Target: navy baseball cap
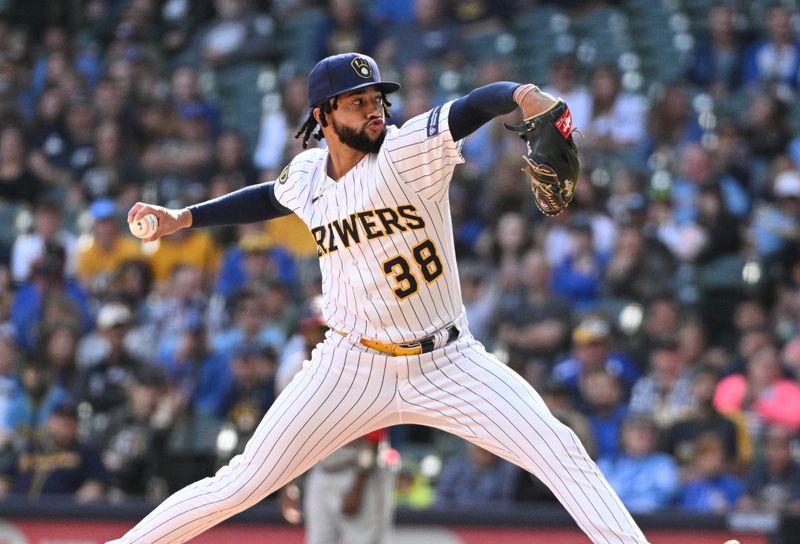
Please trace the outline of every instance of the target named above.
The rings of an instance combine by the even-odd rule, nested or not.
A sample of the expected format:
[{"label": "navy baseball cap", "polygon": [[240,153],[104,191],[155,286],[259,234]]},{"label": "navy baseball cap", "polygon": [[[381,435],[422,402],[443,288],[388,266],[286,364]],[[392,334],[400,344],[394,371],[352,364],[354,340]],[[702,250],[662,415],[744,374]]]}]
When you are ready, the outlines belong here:
[{"label": "navy baseball cap", "polygon": [[358,53],[345,53],[328,57],[318,62],[309,75],[308,86],[309,105],[312,109],[337,95],[370,86],[376,86],[383,92],[387,94],[397,91],[400,87],[398,83],[386,81],[382,81],[378,67],[374,59],[366,55]]}]

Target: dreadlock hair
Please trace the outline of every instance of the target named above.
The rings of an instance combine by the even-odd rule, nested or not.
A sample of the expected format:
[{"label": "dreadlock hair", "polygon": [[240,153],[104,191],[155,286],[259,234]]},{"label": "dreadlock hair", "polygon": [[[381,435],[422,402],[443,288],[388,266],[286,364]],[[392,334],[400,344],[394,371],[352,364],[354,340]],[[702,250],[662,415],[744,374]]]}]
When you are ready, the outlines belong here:
[{"label": "dreadlock hair", "polygon": [[[303,135],[302,140],[303,149],[307,149],[307,143],[312,134],[315,139],[319,141],[325,137],[320,127],[315,133],[314,130],[319,126],[313,114],[314,107],[312,107],[308,117],[295,135],[295,139]],[[327,127],[328,123],[326,115],[338,108],[338,95],[331,100],[327,101],[320,106],[320,122],[323,127]],[[384,107],[384,114],[387,119],[392,117],[389,110],[391,104],[383,91],[381,97]]]}]

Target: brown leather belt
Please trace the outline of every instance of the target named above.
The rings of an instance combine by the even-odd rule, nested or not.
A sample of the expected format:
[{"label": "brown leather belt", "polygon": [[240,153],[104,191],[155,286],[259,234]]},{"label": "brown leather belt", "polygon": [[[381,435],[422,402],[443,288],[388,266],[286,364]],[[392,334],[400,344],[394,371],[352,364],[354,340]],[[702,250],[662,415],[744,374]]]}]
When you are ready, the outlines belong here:
[{"label": "brown leather belt", "polygon": [[[436,347],[436,335],[432,335],[410,343],[399,344],[387,343],[376,340],[368,339],[363,337],[359,339],[359,343],[365,346],[385,354],[393,356],[402,356],[417,355],[432,352]],[[445,330],[447,333],[446,345],[450,343],[459,337],[460,333],[458,328],[451,324]],[[331,329],[344,336],[348,335],[335,329]]]}]

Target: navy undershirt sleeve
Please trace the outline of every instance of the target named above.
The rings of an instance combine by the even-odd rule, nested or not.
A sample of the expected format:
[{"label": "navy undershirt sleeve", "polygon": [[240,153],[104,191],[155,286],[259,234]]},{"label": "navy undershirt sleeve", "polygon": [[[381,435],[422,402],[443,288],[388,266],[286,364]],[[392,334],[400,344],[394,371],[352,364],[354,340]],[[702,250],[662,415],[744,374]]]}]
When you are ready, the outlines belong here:
[{"label": "navy undershirt sleeve", "polygon": [[503,81],[490,84],[473,90],[465,96],[455,100],[449,109],[449,128],[454,141],[460,140],[475,131],[481,126],[495,117],[512,112],[517,106],[513,99],[513,93],[520,84],[516,83]]},{"label": "navy undershirt sleeve", "polygon": [[244,224],[263,221],[291,214],[292,211],[280,204],[275,196],[274,183],[272,181],[246,187],[211,200],[190,206],[189,209],[192,214],[192,227],[200,227]]}]

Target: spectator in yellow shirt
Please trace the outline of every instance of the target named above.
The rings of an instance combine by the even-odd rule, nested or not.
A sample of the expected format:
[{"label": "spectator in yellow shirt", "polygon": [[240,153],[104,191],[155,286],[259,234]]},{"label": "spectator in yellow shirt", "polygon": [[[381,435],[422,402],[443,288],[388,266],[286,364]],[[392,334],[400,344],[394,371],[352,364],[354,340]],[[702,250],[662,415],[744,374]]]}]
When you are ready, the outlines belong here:
[{"label": "spectator in yellow shirt", "polygon": [[121,232],[118,222],[118,211],[113,199],[100,199],[91,204],[90,211],[93,221],[91,233],[80,237],[78,241],[77,274],[80,281],[89,291],[96,291],[112,277],[123,262],[143,258],[140,243],[132,237]]},{"label": "spectator in yellow shirt", "polygon": [[156,242],[157,246],[150,259],[150,260],[156,282],[162,282],[168,279],[176,266],[181,265],[188,265],[196,268],[202,272],[204,281],[209,281],[216,277],[221,251],[208,231],[184,229],[172,235],[161,239]]}]

